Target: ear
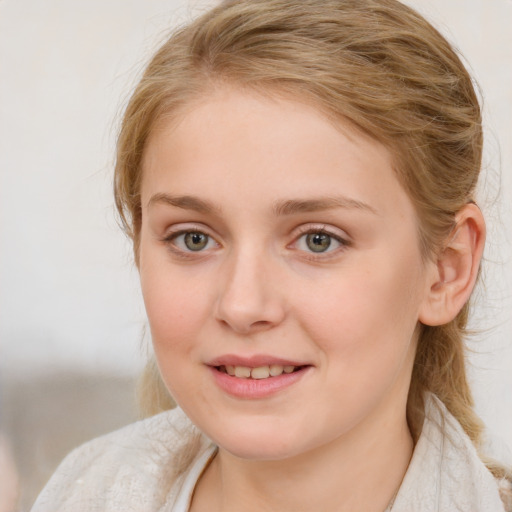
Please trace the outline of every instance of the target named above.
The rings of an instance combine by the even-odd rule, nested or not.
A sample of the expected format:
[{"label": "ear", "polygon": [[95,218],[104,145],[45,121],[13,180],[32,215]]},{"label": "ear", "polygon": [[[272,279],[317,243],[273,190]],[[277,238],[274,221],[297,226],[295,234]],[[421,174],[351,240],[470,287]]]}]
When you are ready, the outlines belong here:
[{"label": "ear", "polygon": [[475,204],[471,203],[464,206],[455,217],[456,224],[430,271],[427,293],[424,301],[421,306],[419,319],[423,324],[432,326],[446,324],[455,318],[469,298],[475,284],[483,252],[485,240],[485,222],[479,208]]}]

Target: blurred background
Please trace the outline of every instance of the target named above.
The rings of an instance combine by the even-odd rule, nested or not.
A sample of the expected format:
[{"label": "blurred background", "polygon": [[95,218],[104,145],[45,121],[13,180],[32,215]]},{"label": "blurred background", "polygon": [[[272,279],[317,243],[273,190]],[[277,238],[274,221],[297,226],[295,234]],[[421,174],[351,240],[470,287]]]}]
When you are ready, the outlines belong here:
[{"label": "blurred background", "polygon": [[[75,445],[137,419],[133,385],[146,357],[145,317],[129,244],[116,223],[111,191],[115,133],[120,113],[147,59],[173,27],[183,23],[215,2],[175,0],[31,0],[27,2],[4,0],[0,3],[0,427],[11,449],[21,482],[20,510],[26,511],[63,456]],[[480,204],[489,222],[489,242],[485,264],[486,288],[479,290],[474,325],[479,332],[470,343],[470,364],[478,410],[493,433],[512,448],[512,181],[512,0],[407,0],[431,20],[463,53],[483,92],[487,141]]]}]

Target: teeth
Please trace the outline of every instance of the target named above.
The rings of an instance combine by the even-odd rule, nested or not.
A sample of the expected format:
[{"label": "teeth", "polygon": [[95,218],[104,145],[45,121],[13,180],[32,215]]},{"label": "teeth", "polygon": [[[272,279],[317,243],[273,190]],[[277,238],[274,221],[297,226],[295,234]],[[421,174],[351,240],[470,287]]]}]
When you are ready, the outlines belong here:
[{"label": "teeth", "polygon": [[297,367],[290,365],[283,366],[275,364],[275,365],[264,366],[252,368],[243,366],[226,365],[220,368],[221,372],[223,369],[228,375],[240,378],[264,379],[281,375],[284,373],[288,374],[293,372]]},{"label": "teeth", "polygon": [[283,366],[279,365],[270,365],[269,368],[269,372],[271,376],[278,376],[282,374],[283,372]]},{"label": "teeth", "polygon": [[251,374],[251,369],[248,367],[239,366],[235,366],[234,370],[235,372],[235,376],[241,378],[249,378]]},{"label": "teeth", "polygon": [[269,366],[265,366],[261,367],[257,367],[252,369],[251,372],[251,377],[254,379],[265,379],[269,377],[270,373]]}]

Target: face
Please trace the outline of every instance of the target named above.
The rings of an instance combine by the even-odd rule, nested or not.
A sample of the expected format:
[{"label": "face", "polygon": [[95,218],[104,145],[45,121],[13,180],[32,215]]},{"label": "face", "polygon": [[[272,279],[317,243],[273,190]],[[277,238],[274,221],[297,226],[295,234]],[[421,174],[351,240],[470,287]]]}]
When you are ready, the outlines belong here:
[{"label": "face", "polygon": [[166,385],[193,422],[223,449],[242,458],[280,459],[335,445],[355,433],[399,419],[405,423],[405,405],[414,355],[418,318],[428,290],[428,276],[420,255],[417,221],[413,206],[394,174],[388,150],[345,125],[334,125],[312,107],[303,103],[222,89],[190,107],[180,121],[163,125],[150,136],[143,164],[140,277],[157,360]]}]

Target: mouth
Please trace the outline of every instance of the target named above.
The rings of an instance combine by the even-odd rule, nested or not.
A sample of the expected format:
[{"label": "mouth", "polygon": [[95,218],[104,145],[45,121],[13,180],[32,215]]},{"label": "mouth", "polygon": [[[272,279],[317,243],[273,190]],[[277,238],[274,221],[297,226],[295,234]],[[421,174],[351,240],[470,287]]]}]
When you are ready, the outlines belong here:
[{"label": "mouth", "polygon": [[283,391],[287,388],[294,387],[308,375],[314,367],[313,365],[302,361],[286,359],[267,354],[255,354],[248,356],[242,356],[235,354],[224,354],[206,363],[210,370],[216,384],[222,391],[235,398],[245,400],[269,398]]},{"label": "mouth", "polygon": [[258,380],[271,379],[286,374],[292,374],[306,368],[306,365],[297,366],[287,365],[272,364],[270,365],[266,365],[254,367],[234,365],[225,365],[213,366],[217,371],[239,379],[247,379]]}]

